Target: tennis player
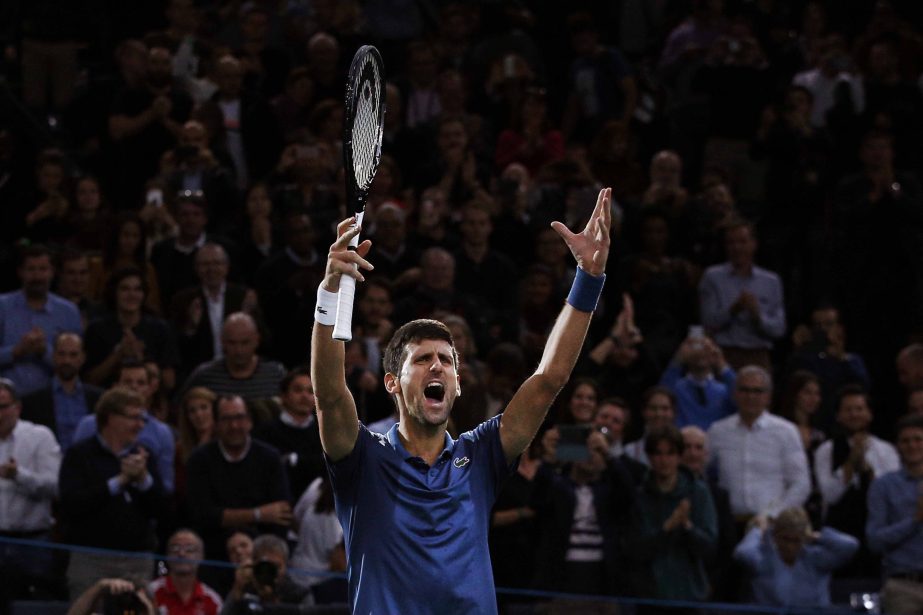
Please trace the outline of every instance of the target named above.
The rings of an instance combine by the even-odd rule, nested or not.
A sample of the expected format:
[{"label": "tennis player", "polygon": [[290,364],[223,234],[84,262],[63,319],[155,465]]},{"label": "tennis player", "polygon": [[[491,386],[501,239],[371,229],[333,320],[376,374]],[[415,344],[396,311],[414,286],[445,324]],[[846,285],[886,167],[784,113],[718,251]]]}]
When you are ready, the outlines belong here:
[{"label": "tennis player", "polygon": [[571,375],[603,286],[609,244],[611,188],[601,190],[587,227],[575,234],[559,222],[551,223],[575,256],[578,268],[570,294],[549,336],[539,366],[514,395],[504,412],[454,440],[445,431],[454,401],[461,394],[456,353],[449,330],[436,320],[414,320],[398,328],[384,353],[384,385],[397,406],[400,420],[386,435],[372,433],[358,421],[356,406],[345,382],[344,343],[332,339],[337,290],[343,274],[363,281],[362,271],[374,268],[364,257],[372,244],[364,240],[354,252],[346,249],[357,229],[350,230],[351,218],[342,222],[328,256],[325,278],[319,288],[312,342],[311,367],[321,439],[334,489],[337,514],[345,534],[350,605],[355,614],[497,613],[497,606],[487,540],[490,511],[503,480],[514,469],[518,459],[534,437],[554,399]]}]

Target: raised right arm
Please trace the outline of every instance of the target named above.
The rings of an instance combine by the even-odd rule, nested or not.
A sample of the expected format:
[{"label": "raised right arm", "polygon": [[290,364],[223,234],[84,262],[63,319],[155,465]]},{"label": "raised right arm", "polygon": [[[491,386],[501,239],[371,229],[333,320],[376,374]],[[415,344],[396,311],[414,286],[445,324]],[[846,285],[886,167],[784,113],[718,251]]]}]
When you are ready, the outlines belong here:
[{"label": "raised right arm", "polygon": [[[371,244],[368,240],[362,242],[355,251],[347,250],[348,243],[360,229],[350,228],[353,221],[351,217],[340,223],[337,230],[338,238],[332,245],[328,254],[326,273],[320,288],[318,307],[326,311],[319,313],[316,307],[312,338],[311,373],[316,399],[316,408],[322,446],[325,453],[334,462],[347,456],[353,449],[358,435],[359,423],[355,402],[346,385],[345,370],[345,343],[333,339],[332,335],[336,301],[332,301],[333,309],[321,302],[320,297],[324,292],[336,294],[342,274],[350,275],[360,281],[364,279],[357,268],[372,269],[371,265],[363,258],[367,254]],[[332,324],[321,324],[318,320],[326,321]]]}]

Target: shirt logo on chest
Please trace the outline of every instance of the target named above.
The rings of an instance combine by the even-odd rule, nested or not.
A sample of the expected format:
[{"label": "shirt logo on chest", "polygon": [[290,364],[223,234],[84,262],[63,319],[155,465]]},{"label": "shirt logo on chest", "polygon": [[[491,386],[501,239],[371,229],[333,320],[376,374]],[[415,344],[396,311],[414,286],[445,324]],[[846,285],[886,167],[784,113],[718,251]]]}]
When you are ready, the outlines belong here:
[{"label": "shirt logo on chest", "polygon": [[456,468],[462,468],[467,465],[470,461],[471,460],[467,457],[464,457],[460,458],[455,458],[453,463]]}]

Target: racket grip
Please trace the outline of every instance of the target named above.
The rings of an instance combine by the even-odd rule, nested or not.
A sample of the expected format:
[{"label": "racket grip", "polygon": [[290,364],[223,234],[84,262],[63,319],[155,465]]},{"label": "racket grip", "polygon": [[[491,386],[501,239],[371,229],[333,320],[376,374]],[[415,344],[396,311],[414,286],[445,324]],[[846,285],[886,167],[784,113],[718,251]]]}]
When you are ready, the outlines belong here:
[{"label": "racket grip", "polygon": [[356,281],[352,276],[342,275],[340,281],[338,293],[336,319],[333,334],[333,339],[346,342],[351,340],[352,336],[351,326],[354,300],[355,293]]}]

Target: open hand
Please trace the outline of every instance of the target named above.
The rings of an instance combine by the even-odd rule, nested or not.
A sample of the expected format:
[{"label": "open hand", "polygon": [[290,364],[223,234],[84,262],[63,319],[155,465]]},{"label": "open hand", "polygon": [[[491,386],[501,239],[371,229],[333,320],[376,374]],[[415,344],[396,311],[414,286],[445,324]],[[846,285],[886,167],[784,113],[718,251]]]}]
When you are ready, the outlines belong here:
[{"label": "open hand", "polygon": [[337,240],[331,245],[328,255],[325,279],[322,286],[329,292],[338,292],[340,278],[343,274],[353,277],[359,281],[365,281],[358,269],[373,270],[373,265],[363,258],[369,253],[371,245],[369,240],[362,241],[355,250],[348,250],[349,242],[361,231],[360,227],[354,226],[355,217],[350,217],[340,222],[337,228]]},{"label": "open hand", "polygon": [[596,206],[585,228],[579,233],[573,233],[562,223],[558,221],[552,222],[551,226],[565,241],[575,258],[579,267],[589,274],[598,276],[604,273],[610,245],[611,210],[610,206],[611,196],[611,188],[604,188],[599,193]]}]

